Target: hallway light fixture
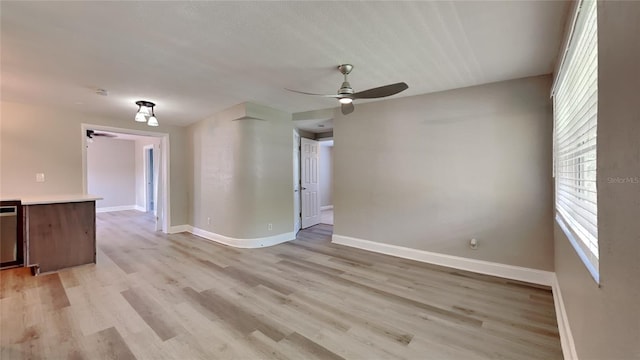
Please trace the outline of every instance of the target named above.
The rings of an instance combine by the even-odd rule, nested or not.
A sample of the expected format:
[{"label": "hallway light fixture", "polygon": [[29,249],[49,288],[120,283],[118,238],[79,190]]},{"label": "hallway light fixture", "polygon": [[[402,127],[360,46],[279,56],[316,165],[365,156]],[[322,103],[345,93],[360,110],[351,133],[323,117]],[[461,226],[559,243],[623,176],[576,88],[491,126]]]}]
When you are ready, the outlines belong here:
[{"label": "hallway light fixture", "polygon": [[136,103],[139,107],[138,111],[135,116],[135,122],[147,122],[147,125],[155,127],[159,125],[157,118],[155,117],[154,110],[155,104],[152,102],[142,100],[136,101]]}]

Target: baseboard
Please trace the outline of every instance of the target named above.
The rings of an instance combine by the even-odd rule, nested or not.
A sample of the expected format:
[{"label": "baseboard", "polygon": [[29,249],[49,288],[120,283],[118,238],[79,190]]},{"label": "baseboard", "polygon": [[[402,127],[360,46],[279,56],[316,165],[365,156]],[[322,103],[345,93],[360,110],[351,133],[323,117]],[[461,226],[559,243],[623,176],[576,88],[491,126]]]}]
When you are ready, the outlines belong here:
[{"label": "baseboard", "polygon": [[331,237],[333,243],[344,245],[384,254],[457,269],[489,275],[541,285],[552,286],[552,282],[555,274],[552,272],[510,265],[449,255],[376,242],[335,234]]},{"label": "baseboard", "polygon": [[178,225],[176,226],[171,226],[168,231],[169,234],[173,234],[185,232],[192,232],[192,226],[188,225]]},{"label": "baseboard", "polygon": [[194,227],[190,227],[190,232],[193,234],[212,241],[238,248],[257,248],[271,246],[296,239],[295,233],[293,232],[284,233],[267,237],[244,239],[234,238],[218,234]]},{"label": "baseboard", "polygon": [[142,206],[136,205],[135,204],[134,210],[136,210],[142,212],[146,212],[146,208]]},{"label": "baseboard", "polygon": [[328,205],[326,206],[321,206],[321,211],[324,210],[329,210],[333,209],[333,205]]},{"label": "baseboard", "polygon": [[552,281],[552,290],[557,321],[560,338],[564,360],[577,360],[578,358],[567,315],[556,274],[554,274]]},{"label": "baseboard", "polygon": [[168,234],[173,234],[185,232],[191,233],[202,238],[234,247],[241,248],[257,248],[271,246],[296,239],[295,232],[289,232],[267,237],[248,239],[242,239],[229,237],[211,232],[185,224],[185,225],[170,226]]},{"label": "baseboard", "polygon": [[133,210],[137,210],[135,205],[126,205],[124,206],[104,207],[96,208],[96,213],[113,212],[118,211]]}]

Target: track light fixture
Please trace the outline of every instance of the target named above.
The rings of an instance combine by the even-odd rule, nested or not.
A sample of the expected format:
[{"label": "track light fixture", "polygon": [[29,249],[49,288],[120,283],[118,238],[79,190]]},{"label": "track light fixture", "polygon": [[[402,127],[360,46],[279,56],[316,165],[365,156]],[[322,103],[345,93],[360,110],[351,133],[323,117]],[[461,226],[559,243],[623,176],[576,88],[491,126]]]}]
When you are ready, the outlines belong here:
[{"label": "track light fixture", "polygon": [[135,116],[135,122],[147,122],[147,125],[155,127],[159,125],[157,118],[155,117],[154,110],[155,104],[152,102],[142,100],[136,101],[136,103],[139,107],[138,111]]}]

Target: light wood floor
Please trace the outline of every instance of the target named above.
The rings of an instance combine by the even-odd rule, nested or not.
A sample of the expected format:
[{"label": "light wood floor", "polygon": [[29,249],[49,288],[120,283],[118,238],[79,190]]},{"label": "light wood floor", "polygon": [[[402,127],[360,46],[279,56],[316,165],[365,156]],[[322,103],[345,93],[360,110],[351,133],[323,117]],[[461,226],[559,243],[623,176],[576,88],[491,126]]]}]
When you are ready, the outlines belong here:
[{"label": "light wood floor", "polygon": [[98,214],[98,263],[34,277],[22,268],[0,272],[1,359],[232,359],[557,359],[562,357],[551,292],[547,289],[366,252],[330,243],[331,226],[322,225],[300,232],[297,241],[262,249],[233,249],[187,234],[165,235],[153,232],[150,218],[134,211]]}]

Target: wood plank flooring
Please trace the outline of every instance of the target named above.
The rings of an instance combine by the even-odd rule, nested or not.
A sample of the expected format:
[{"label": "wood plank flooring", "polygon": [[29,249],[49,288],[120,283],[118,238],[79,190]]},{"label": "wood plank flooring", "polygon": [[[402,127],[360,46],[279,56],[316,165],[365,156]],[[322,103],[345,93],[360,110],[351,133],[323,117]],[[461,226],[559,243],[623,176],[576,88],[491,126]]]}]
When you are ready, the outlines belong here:
[{"label": "wood plank flooring", "polygon": [[153,225],[150,216],[133,211],[97,214],[97,263],[33,277],[24,268],[0,271],[0,359],[7,359],[558,359],[562,356],[551,291],[547,288],[425,264],[330,244],[331,226],[322,224],[300,232],[296,241],[262,249],[235,249],[187,234],[167,235],[151,231]]}]

